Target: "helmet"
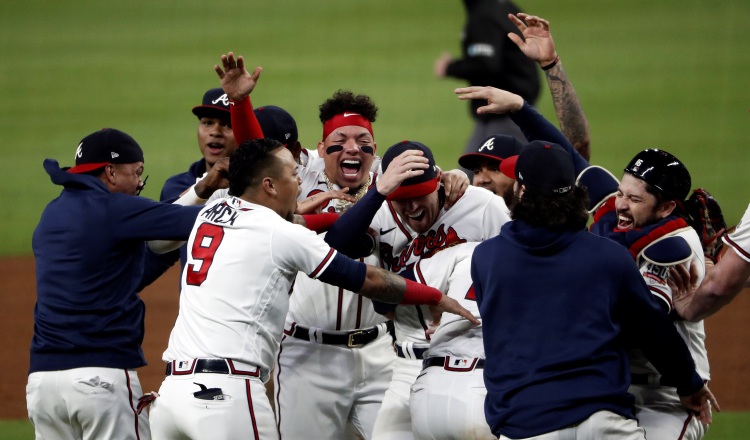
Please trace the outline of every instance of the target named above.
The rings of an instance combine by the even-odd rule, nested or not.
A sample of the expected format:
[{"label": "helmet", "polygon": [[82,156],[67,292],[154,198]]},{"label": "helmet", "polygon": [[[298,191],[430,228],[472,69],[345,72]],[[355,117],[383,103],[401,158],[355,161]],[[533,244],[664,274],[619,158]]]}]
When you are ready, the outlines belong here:
[{"label": "helmet", "polygon": [[673,155],[665,151],[657,149],[646,149],[637,154],[626,167],[624,171],[642,180],[656,188],[662,197],[667,200],[674,200],[683,201],[691,190],[691,179],[687,168]]}]

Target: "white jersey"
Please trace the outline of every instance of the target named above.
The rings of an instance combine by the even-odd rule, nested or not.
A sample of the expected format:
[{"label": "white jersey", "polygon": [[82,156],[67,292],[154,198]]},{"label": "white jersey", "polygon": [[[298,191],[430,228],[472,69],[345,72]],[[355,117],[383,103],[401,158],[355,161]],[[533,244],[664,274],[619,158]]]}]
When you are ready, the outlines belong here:
[{"label": "white jersey", "polygon": [[[673,323],[689,348],[696,365],[696,370],[700,376],[706,380],[710,379],[708,358],[705,343],[705,334],[703,321],[693,322],[678,320]],[[672,291],[666,281],[668,277],[668,268],[655,268],[647,262],[639,263],[641,272],[650,290],[658,300],[666,303],[671,311],[672,305]],[[689,269],[691,264],[697,268],[698,272],[697,284],[701,282],[705,275],[705,259],[700,239],[695,231],[690,226],[673,232],[668,236],[679,236],[685,239],[692,249],[692,259],[683,265]],[[631,356],[631,372],[638,374],[651,373],[656,374],[657,370],[650,364],[640,352],[633,352]]]},{"label": "white jersey", "polygon": [[[353,292],[312,279],[301,272],[297,277],[294,287],[295,294],[291,297],[286,327],[290,328],[293,323],[307,327],[335,331],[349,330],[372,327],[386,321],[385,317],[375,312],[371,300]],[[302,181],[299,199],[303,199],[318,193],[328,191],[325,175],[322,167],[311,167],[298,168],[299,175]],[[336,212],[338,200],[332,200],[321,211],[326,212]],[[374,255],[360,260],[365,263],[378,266],[378,260]],[[377,174],[371,173],[371,185],[377,180]],[[334,185],[335,190],[340,188]]]},{"label": "white jersey", "polygon": [[[493,194],[486,189],[470,186],[462,197],[447,211],[442,209],[432,227],[426,233],[416,234],[398,216],[390,203],[385,203],[375,215],[371,226],[377,233],[377,252],[383,267],[394,272],[399,272],[421,259],[428,257],[439,250],[458,243],[483,241],[499,234],[501,226],[510,220],[509,212],[502,198]],[[411,342],[425,346],[430,342],[425,332],[430,318],[428,307],[408,305],[396,307],[394,323],[397,342]]]},{"label": "white jersey", "polygon": [[[470,270],[472,253],[479,242],[469,242],[460,244],[441,250],[431,257],[421,259],[413,266],[414,274],[417,281],[435,288],[444,292],[469,311],[476,319],[481,319],[474,294]],[[439,357],[484,358],[484,350],[481,326],[476,326],[464,318],[458,315],[444,313],[439,326],[431,336],[430,347],[426,356],[433,357]]]},{"label": "white jersey", "polygon": [[742,218],[732,233],[722,237],[724,243],[731,247],[738,255],[746,261],[750,263],[750,204],[748,207]]},{"label": "white jersey", "polygon": [[271,209],[232,197],[207,205],[199,214],[187,244],[188,258],[182,276],[182,287],[178,317],[170,336],[168,348],[163,355],[164,362],[202,358],[226,358],[258,366],[265,381],[274,363],[274,358],[279,346],[293,282],[298,270],[314,278],[326,269],[336,253],[315,233],[285,220]]}]

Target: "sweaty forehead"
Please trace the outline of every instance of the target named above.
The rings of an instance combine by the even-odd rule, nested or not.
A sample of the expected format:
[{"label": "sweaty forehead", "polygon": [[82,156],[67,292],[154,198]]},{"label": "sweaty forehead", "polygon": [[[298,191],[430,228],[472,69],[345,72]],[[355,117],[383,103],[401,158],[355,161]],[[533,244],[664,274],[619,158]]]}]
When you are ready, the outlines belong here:
[{"label": "sweaty forehead", "polygon": [[647,183],[644,181],[635,177],[628,173],[625,173],[622,178],[618,187],[619,191],[627,195],[635,195],[644,197],[651,194],[647,190]]}]

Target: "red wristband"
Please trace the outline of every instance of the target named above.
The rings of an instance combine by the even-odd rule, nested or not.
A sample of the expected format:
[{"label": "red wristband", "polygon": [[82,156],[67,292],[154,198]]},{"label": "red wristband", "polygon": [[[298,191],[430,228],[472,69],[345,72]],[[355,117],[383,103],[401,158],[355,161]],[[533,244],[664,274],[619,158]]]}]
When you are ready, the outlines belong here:
[{"label": "red wristband", "polygon": [[236,141],[238,145],[247,140],[264,138],[262,129],[253,110],[251,101],[249,96],[240,101],[231,101],[230,110],[230,115],[233,133]]},{"label": "red wristband", "polygon": [[340,216],[336,213],[321,213],[319,214],[308,214],[302,215],[306,223],[307,228],[318,233],[324,232],[328,230],[338,218]]},{"label": "red wristband", "polygon": [[400,304],[413,305],[437,305],[442,298],[442,293],[438,290],[429,286],[418,283],[408,279],[405,279],[406,283],[406,288],[402,300]]}]

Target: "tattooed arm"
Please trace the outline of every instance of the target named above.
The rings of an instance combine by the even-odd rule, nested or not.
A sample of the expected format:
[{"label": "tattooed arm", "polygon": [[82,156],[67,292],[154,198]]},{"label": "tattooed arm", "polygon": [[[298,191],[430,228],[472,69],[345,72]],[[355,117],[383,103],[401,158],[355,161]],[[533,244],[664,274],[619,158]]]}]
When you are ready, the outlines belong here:
[{"label": "tattooed arm", "polygon": [[590,148],[589,125],[581,104],[573,87],[561,63],[558,58],[557,63],[551,68],[544,71],[550,89],[557,118],[562,132],[582,157],[590,162]]},{"label": "tattooed arm", "polygon": [[523,34],[523,38],[509,32],[508,37],[522,50],[527,57],[538,62],[544,72],[550,89],[557,118],[562,132],[580,154],[588,161],[590,160],[590,148],[589,125],[580,102],[573,87],[564,70],[562,64],[556,51],[547,20],[522,13],[515,15],[509,14],[509,18]]}]

